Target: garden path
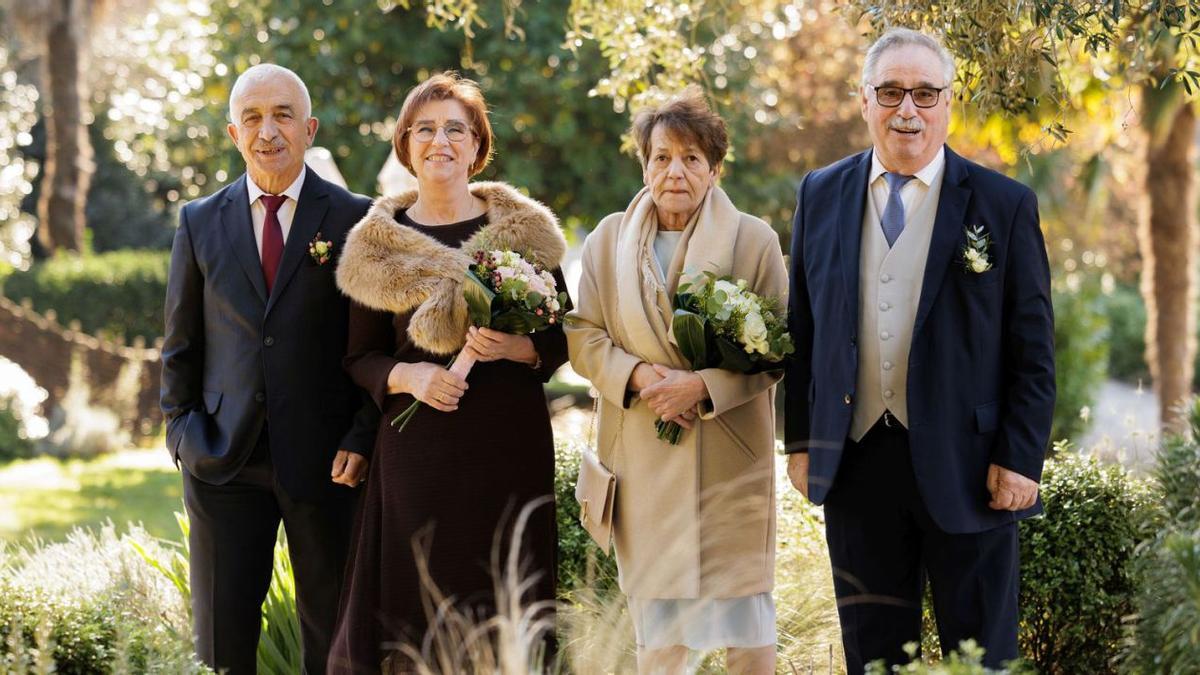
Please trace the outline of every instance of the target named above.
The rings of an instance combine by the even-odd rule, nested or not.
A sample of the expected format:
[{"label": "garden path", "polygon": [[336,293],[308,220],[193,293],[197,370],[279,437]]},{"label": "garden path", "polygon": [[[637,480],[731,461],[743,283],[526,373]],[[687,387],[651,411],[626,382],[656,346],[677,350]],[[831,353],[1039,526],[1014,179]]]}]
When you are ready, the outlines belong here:
[{"label": "garden path", "polygon": [[1115,380],[1107,380],[1098,393],[1096,403],[1086,413],[1092,420],[1092,425],[1078,445],[1107,461],[1117,462],[1136,472],[1145,474],[1152,470],[1158,438],[1159,405],[1152,388],[1133,385]]}]

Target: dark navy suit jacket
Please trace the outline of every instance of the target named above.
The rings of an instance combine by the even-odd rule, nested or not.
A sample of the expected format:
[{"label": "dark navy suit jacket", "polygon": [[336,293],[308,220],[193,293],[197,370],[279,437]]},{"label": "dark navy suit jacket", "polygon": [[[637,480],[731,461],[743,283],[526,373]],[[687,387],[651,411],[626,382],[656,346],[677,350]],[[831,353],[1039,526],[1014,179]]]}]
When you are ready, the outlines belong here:
[{"label": "dark navy suit jacket", "polygon": [[327,182],[308,167],[272,292],[268,297],[253,230],[245,175],[213,195],[184,205],[172,249],[165,309],[161,406],[167,421],[167,444],[177,462],[202,481],[221,485],[236,475],[253,450],[265,423],[277,481],[295,498],[318,496],[330,486],[332,459],[339,448],[370,456],[379,410],[360,393],[341,368],[348,332],[348,300],[335,288],[335,260],[317,265],[307,250],[313,239],[333,242],[335,259],[341,252],[347,231],[365,215],[371,201]]},{"label": "dark navy suit jacket", "polygon": [[[960,157],[946,147],[944,176],[913,330],[907,377],[908,430],[914,471],[926,507],[937,524],[948,533],[980,532],[1041,511],[1041,503],[1017,513],[989,509],[986,476],[991,462],[1039,481],[1051,426],[1055,392],[1053,324],[1048,263],[1034,192],[1017,182]],[[820,505],[835,482],[852,415],[858,368],[859,255],[872,151],[867,151],[808,174],[800,185],[792,235],[789,322],[797,353],[786,374],[786,451],[810,453],[809,497]],[[991,270],[981,273],[968,271],[962,261],[967,227],[979,225],[991,235]]]}]

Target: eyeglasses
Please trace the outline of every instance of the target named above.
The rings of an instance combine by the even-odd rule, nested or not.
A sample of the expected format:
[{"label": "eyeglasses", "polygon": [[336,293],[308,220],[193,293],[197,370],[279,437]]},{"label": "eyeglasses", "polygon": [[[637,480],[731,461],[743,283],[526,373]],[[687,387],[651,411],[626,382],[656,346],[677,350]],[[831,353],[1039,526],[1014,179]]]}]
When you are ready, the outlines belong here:
[{"label": "eyeglasses", "polygon": [[914,105],[919,108],[930,108],[935,106],[939,101],[941,91],[950,88],[946,87],[935,88],[931,87],[904,88],[892,86],[886,86],[878,87],[874,85],[868,85],[874,90],[877,103],[881,106],[889,108],[900,107],[906,94],[910,95]]},{"label": "eyeglasses", "polygon": [[430,123],[419,123],[411,126],[406,130],[418,142],[426,143],[435,139],[438,129],[443,129],[447,140],[454,142],[459,142],[465,140],[468,134],[473,133],[463,122],[451,121],[441,126]]}]

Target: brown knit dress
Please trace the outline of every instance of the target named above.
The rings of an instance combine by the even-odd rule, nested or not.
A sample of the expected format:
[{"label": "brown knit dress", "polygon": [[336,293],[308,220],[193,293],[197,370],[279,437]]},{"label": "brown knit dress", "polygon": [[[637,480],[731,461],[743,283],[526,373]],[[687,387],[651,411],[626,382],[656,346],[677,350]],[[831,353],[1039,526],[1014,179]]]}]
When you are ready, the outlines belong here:
[{"label": "brown knit dress", "polygon": [[[511,541],[511,529],[521,508],[536,498],[553,495],[553,442],[543,384],[567,358],[565,337],[560,326],[530,336],[542,361],[538,369],[510,361],[476,363],[468,378],[469,387],[455,412],[444,413],[423,405],[400,434],[389,422],[414,401],[411,395],[386,395],[387,375],[396,362],[447,362],[412,345],[406,331],[410,315],[376,311],[352,302],[346,367],[353,380],[371,394],[383,412],[349,554],[336,631],[329,659],[329,673],[375,673],[401,641],[419,646],[429,627],[427,590],[423,590],[416,555],[425,555],[433,584],[461,610],[485,618],[495,614],[493,546],[500,531],[502,562]],[[553,501],[534,510],[521,542],[524,576],[538,579],[525,603],[554,599],[556,532]],[[426,226],[413,222],[400,210],[395,220],[454,248],[487,224],[487,215],[451,225]],[[560,273],[555,272],[561,290],[565,286]]]}]

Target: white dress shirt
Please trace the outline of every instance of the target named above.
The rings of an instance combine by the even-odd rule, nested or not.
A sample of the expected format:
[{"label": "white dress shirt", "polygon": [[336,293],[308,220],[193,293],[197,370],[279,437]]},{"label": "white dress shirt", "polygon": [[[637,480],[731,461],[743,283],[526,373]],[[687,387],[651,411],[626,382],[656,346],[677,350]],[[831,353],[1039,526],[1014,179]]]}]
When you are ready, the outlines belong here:
[{"label": "white dress shirt", "polygon": [[[306,167],[302,167],[301,172],[288,188],[281,194],[287,198],[278,210],[277,215],[282,232],[283,242],[286,243],[294,217],[298,201],[306,174]],[[264,228],[266,213],[266,206],[259,198],[266,193],[255,182],[247,173],[247,186],[256,246],[261,260]]]}]

